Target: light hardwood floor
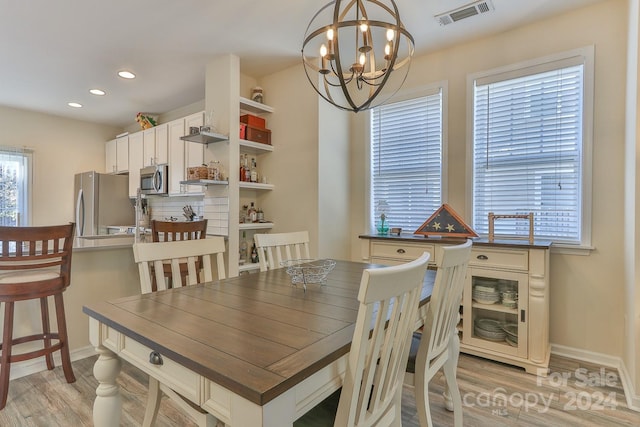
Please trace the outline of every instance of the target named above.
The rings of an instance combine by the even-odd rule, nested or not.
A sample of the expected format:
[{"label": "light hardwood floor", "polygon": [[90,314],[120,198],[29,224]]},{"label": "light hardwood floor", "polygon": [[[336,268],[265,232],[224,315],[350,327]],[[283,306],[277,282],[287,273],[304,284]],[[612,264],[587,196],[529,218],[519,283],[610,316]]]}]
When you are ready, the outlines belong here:
[{"label": "light hardwood floor", "polygon": [[[542,426],[546,427],[587,426],[640,426],[640,413],[628,409],[617,372],[568,359],[552,357],[550,376],[542,378],[527,374],[521,369],[466,355],[461,355],[458,370],[458,380],[463,399],[464,426]],[[97,384],[92,372],[95,356],[72,363],[77,380],[74,384],[66,384],[61,367],[11,381],[7,406],[0,413],[0,427],[35,426],[92,426],[92,406]],[[119,379],[123,400],[122,426],[140,426],[144,413],[147,378],[145,374],[125,362]],[[439,374],[430,387],[432,413],[435,426],[451,426],[453,421],[452,414],[444,409],[442,398],[444,379]],[[193,425],[166,396],[162,401],[157,426],[189,426]],[[412,389],[406,386],[403,392],[403,427],[417,427],[418,423]]]}]

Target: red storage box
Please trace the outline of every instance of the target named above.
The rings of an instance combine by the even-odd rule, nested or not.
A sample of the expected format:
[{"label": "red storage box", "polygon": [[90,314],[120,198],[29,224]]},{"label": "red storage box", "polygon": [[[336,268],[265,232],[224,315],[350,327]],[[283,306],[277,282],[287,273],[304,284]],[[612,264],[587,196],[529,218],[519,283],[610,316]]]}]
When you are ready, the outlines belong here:
[{"label": "red storage box", "polygon": [[260,143],[271,144],[271,130],[267,129],[258,128],[248,125],[247,124],[246,131],[246,139],[250,141],[258,142]]},{"label": "red storage box", "polygon": [[266,120],[260,117],[248,114],[240,116],[240,122],[244,123],[248,125],[256,128],[265,129],[266,127]]}]

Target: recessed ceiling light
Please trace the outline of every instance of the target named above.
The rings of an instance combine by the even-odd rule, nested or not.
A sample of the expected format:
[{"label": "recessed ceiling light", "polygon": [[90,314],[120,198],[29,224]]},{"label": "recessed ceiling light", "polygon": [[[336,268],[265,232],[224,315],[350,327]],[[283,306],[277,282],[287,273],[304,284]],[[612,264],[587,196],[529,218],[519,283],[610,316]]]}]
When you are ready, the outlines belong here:
[{"label": "recessed ceiling light", "polygon": [[76,108],[81,108],[82,106],[83,105],[76,102],[70,102],[67,104],[71,107]]},{"label": "recessed ceiling light", "polygon": [[119,71],[118,74],[121,77],[127,79],[132,79],[136,77],[132,72],[127,71],[123,70],[124,71]]},{"label": "recessed ceiling light", "polygon": [[90,89],[89,91],[90,93],[95,95],[102,96],[106,94],[106,92],[102,90],[98,89]]}]

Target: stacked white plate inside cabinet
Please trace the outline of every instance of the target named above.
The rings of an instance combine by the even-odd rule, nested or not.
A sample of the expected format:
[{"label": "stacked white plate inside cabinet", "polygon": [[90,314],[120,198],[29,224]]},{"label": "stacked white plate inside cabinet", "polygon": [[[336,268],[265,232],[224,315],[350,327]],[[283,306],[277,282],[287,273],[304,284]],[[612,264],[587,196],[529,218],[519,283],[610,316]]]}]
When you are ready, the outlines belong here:
[{"label": "stacked white plate inside cabinet", "polygon": [[479,303],[484,304],[494,304],[500,301],[500,291],[497,290],[497,284],[494,282],[487,282],[476,280],[473,287],[472,296],[473,300]]},{"label": "stacked white plate inside cabinet", "polygon": [[518,345],[518,325],[515,323],[509,323],[502,325],[502,327],[505,333],[505,341],[512,346],[517,347]]},{"label": "stacked white plate inside cabinet", "polygon": [[495,341],[504,341],[506,336],[506,332],[503,328],[503,324],[499,321],[494,319],[484,318],[476,318],[474,325],[474,332],[477,336],[488,340]]}]

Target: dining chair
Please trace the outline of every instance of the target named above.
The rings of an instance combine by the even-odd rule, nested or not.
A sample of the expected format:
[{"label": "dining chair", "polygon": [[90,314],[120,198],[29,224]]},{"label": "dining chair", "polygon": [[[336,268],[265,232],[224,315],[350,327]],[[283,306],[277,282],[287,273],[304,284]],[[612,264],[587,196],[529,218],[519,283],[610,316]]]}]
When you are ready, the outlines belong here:
[{"label": "dining chair", "polygon": [[[167,289],[166,275],[170,275],[174,284],[183,285],[181,264],[186,264],[186,274],[184,285],[193,285],[213,280],[213,263],[211,258],[215,256],[218,281],[226,277],[224,262],[225,245],[224,237],[218,236],[204,239],[161,242],[135,243],[133,246],[134,260],[138,264],[142,293],[152,293],[152,273],[160,291]],[[201,409],[191,404],[172,389],[150,376],[148,401],[143,423],[145,427],[154,425],[158,411],[162,392],[171,398],[200,426],[213,427],[216,423],[215,418]],[[196,266],[197,259],[201,259],[201,272]],[[164,266],[168,262],[169,270],[167,274]]]},{"label": "dining chair", "polygon": [[[29,227],[0,227],[0,302],[4,303],[4,319],[0,361],[0,410],[5,407],[7,399],[11,364],[43,356],[48,370],[52,370],[54,366],[53,353],[59,349],[66,381],[72,384],[75,380],[70,358],[63,297],[63,293],[70,284],[73,238],[75,223],[64,225]],[[42,332],[20,337],[14,337],[14,303],[30,299],[40,299]],[[14,355],[15,346],[34,341],[42,341],[42,348]],[[58,332],[51,332],[48,299],[51,295],[54,300]]]},{"label": "dining chair", "polygon": [[[205,219],[197,221],[169,221],[151,220],[151,234],[153,242],[162,242],[184,240],[189,240],[202,239],[206,238],[206,233],[208,220]],[[183,284],[187,274],[186,263],[180,263],[181,271],[181,276]],[[164,264],[165,276],[168,276],[169,287],[172,287],[172,280],[170,277],[170,265]],[[199,259],[196,263],[196,269],[200,270]],[[152,287],[155,288],[155,281],[152,276]]]},{"label": "dining chair", "polygon": [[359,308],[342,388],[293,423],[295,427],[320,426],[356,426],[401,426],[401,401],[404,372],[407,361],[411,336],[414,329],[426,271],[430,255],[426,251],[419,259],[403,264],[389,267],[366,269],[363,273],[358,296]]},{"label": "dining chair", "polygon": [[[446,382],[445,406],[454,413],[454,426],[462,427],[462,402],[456,379],[456,373],[460,344],[456,326],[459,320],[459,311],[466,275],[467,268],[471,254],[472,241],[468,239],[464,244],[443,247],[441,262],[437,271],[430,302],[427,309],[422,333],[415,332],[412,338],[405,382],[414,386],[417,410],[421,426],[433,426],[430,410],[428,385],[437,372],[442,368]],[[416,366],[424,367],[424,375],[415,375]]]},{"label": "dining chair", "polygon": [[254,240],[258,254],[260,271],[267,271],[267,270],[281,267],[283,261],[294,259],[309,259],[309,236],[308,231],[299,231],[295,232],[260,234],[254,234]]}]

